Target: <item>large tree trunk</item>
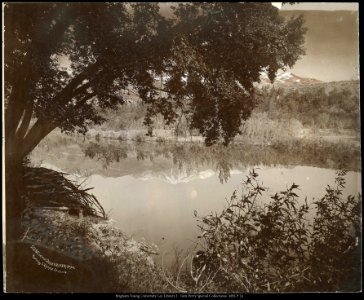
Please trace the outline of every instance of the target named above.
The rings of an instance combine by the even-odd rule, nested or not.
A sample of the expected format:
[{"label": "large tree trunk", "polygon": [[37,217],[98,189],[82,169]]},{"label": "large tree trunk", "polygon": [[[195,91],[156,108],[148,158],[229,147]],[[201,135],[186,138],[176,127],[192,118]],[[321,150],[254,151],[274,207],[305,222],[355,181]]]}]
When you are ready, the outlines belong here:
[{"label": "large tree trunk", "polygon": [[[38,145],[41,140],[58,126],[47,121],[38,119],[31,129],[29,127],[33,112],[33,104],[32,100],[24,101],[28,85],[23,85],[18,85],[22,88],[15,88],[10,97],[7,108],[5,112],[5,166],[6,188],[6,217],[7,221],[14,219],[19,218],[24,207],[24,202],[21,196],[22,176],[23,178],[21,165],[24,158]],[[101,59],[99,61],[89,66],[81,73],[74,78],[52,101],[62,103],[76,94],[81,92],[88,87],[87,84],[79,88],[78,87],[87,76],[101,67]],[[79,105],[74,108],[76,109],[88,99],[96,94],[92,93],[81,99]],[[25,78],[20,78],[19,82],[26,82]]]},{"label": "large tree trunk", "polygon": [[23,180],[22,167],[21,162],[17,162],[7,157],[5,163],[5,187],[6,195],[5,193],[6,229],[6,237],[8,241],[11,240],[17,239],[21,233],[20,222],[20,218],[21,214],[25,207],[24,199],[22,195],[24,191],[23,188]]},{"label": "large tree trunk", "polygon": [[[21,196],[23,193],[23,184],[22,163],[25,157],[38,145],[40,141],[58,126],[46,120],[38,119],[34,125],[30,128],[30,124],[33,114],[33,99],[29,99],[31,83],[30,78],[35,82],[37,78],[36,72],[32,68],[31,60],[28,59],[22,67],[22,72],[19,72],[8,100],[5,115],[5,183],[6,225],[8,237],[12,239],[16,237],[19,230],[15,224],[19,224],[19,219],[25,206],[24,200]],[[73,78],[69,84],[56,96],[49,101],[58,102],[61,106],[74,96],[85,92],[89,85],[85,84],[79,87],[80,84],[92,74],[98,71],[103,65],[103,59],[99,60],[85,68],[85,70]],[[79,104],[73,108],[78,109],[85,101],[96,94],[91,93],[82,98]],[[64,23],[60,28],[68,28]],[[43,56],[48,58],[48,55]]]},{"label": "large tree trunk", "polygon": [[[22,123],[18,126],[18,130],[8,130],[14,134],[5,136],[5,200],[6,256],[6,274],[7,282],[15,283],[20,279],[13,277],[19,264],[23,259],[21,254],[14,250],[13,242],[22,238],[23,231],[21,227],[21,216],[25,208],[25,192],[23,160],[49,132],[53,130],[54,126],[48,125],[38,121],[28,132],[27,128],[29,125],[31,116],[29,112],[24,114]],[[9,124],[6,121],[5,126]]]},{"label": "large tree trunk", "polygon": [[24,177],[22,164],[24,159],[38,144],[41,140],[55,128],[55,126],[39,120],[29,129],[30,122],[32,114],[32,107],[29,103],[24,107],[23,105],[23,115],[19,119],[18,123],[14,123],[13,114],[7,114],[8,118],[5,121],[5,196],[6,230],[7,240],[13,240],[18,238],[21,232],[20,225],[20,217],[25,207],[24,198],[24,190],[23,177]]}]

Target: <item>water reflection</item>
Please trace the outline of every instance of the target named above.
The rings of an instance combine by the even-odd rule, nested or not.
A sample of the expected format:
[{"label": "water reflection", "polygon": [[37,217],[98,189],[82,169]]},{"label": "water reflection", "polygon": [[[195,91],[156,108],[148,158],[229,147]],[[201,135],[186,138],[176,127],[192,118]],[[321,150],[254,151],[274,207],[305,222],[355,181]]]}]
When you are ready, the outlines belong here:
[{"label": "water reflection", "polygon": [[[144,237],[149,242],[156,243],[162,251],[170,251],[175,245],[184,250],[193,246],[198,233],[193,211],[197,211],[199,215],[206,215],[214,211],[221,211],[226,204],[225,199],[230,197],[232,192],[241,188],[241,181],[250,168],[260,166],[259,176],[264,186],[269,187],[268,194],[270,195],[283,190],[294,182],[300,185],[299,198],[308,197],[309,201],[323,195],[327,184],[332,185],[335,177],[335,169],[343,166],[350,171],[360,170],[359,156],[354,156],[339,149],[318,149],[314,147],[302,149],[292,147],[284,151],[270,147],[261,147],[235,144],[227,147],[216,145],[208,148],[196,143],[132,143],[115,141],[101,142],[72,140],[68,143],[46,147],[38,147],[33,154],[32,161],[40,161],[42,166],[88,177],[87,186],[94,187],[93,193],[120,228],[138,238]],[[361,190],[360,172],[349,172],[347,178],[347,193],[355,195]]]},{"label": "water reflection", "polygon": [[127,147],[126,147],[122,145],[102,145],[98,143],[92,142],[90,142],[86,147],[82,147],[82,148],[84,152],[85,156],[92,158],[102,159],[105,167],[109,165],[110,163],[115,162],[120,162],[121,159],[126,159],[127,157],[127,151],[128,151]]},{"label": "water reflection", "polygon": [[169,171],[176,168],[179,175],[184,174],[188,176],[202,170],[211,169],[217,172],[220,183],[226,183],[231,176],[231,171],[235,169],[243,170],[248,167],[260,165],[269,166],[312,166],[331,169],[345,168],[352,171],[358,171],[360,167],[359,161],[359,157],[347,157],[347,153],[335,149],[320,151],[315,147],[311,147],[300,151],[294,148],[288,149],[284,151],[270,147],[263,147],[247,145],[233,145],[226,147],[219,145],[215,145],[208,148],[200,144],[178,143],[138,143],[116,142],[111,141],[107,143],[102,143],[88,142],[80,144],[80,147],[85,156],[100,161],[105,169],[112,167],[123,160],[136,158],[137,161],[148,161],[152,164],[148,167],[153,170],[155,165],[161,167],[161,163],[167,161],[163,172]]},{"label": "water reflection", "polygon": [[[205,170],[192,177],[181,176],[175,179],[171,173],[167,172],[161,177],[151,176],[142,180],[133,176],[107,177],[96,175],[90,176],[88,184],[95,188],[92,193],[99,199],[106,211],[111,212],[111,216],[117,226],[138,238],[144,237],[148,242],[156,243],[162,252],[169,251],[175,246],[185,250],[193,246],[199,233],[194,215],[195,210],[201,217],[212,212],[220,212],[226,205],[225,199],[229,199],[234,189],[241,195],[241,181],[248,174],[248,170],[240,173],[230,172],[231,176],[227,183],[222,185],[218,184],[218,176],[211,170]],[[288,169],[283,167],[263,167],[258,170],[259,180],[268,188],[268,192],[262,197],[262,201],[268,201],[270,196],[291,186],[293,182],[299,184],[300,189],[297,193],[302,201],[307,195],[308,203],[323,196],[327,184],[334,185],[335,170],[310,167],[298,167]],[[347,185],[344,196],[348,194],[356,195],[360,190],[360,177],[358,173],[349,172],[347,176]]]}]

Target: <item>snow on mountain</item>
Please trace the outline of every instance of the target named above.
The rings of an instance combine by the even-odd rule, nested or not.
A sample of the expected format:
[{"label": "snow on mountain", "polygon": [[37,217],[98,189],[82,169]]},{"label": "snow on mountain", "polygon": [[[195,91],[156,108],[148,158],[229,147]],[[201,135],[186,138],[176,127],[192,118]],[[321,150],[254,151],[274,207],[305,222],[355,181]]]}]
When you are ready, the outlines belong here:
[{"label": "snow on mountain", "polygon": [[276,77],[273,83],[272,85],[272,83],[268,77],[268,76],[267,72],[263,71],[262,71],[260,75],[260,82],[256,82],[255,85],[256,87],[260,88],[264,86],[272,86],[270,85],[279,86],[290,86],[300,84],[298,85],[303,85],[321,83],[322,81],[316,79],[300,77],[290,72],[278,71],[276,75]]},{"label": "snow on mountain", "polygon": [[[168,172],[164,172],[156,174],[157,173],[145,173],[137,179],[148,181],[149,180],[157,179],[167,183],[172,184],[187,183],[197,179],[207,179],[219,173],[211,169],[206,170],[198,172],[194,172],[190,173],[179,171],[172,169]],[[243,171],[237,170],[231,170],[231,175],[239,174]]]},{"label": "snow on mountain", "polygon": [[[269,79],[267,71],[263,70],[260,74],[260,82],[255,82],[254,84],[257,88],[261,88],[264,86],[290,86],[299,84],[300,85],[314,84],[318,83],[322,83],[322,81],[316,79],[310,78],[306,78],[298,76],[288,71],[279,70],[276,74],[276,77],[273,83]],[[166,74],[161,75],[163,76],[158,76],[154,75],[155,85],[159,88],[163,82],[164,84],[170,77]],[[184,82],[187,82],[187,76],[184,76],[180,79]],[[238,86],[244,89],[240,83],[237,80],[236,82]]]}]

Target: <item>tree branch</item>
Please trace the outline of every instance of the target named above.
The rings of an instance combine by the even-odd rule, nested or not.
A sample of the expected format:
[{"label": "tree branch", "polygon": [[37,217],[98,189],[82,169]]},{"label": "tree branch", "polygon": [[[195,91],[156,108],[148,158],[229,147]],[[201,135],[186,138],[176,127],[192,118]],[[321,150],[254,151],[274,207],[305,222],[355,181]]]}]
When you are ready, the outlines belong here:
[{"label": "tree branch", "polygon": [[85,96],[80,100],[79,101],[79,102],[71,109],[76,110],[83,106],[86,102],[88,100],[96,96],[97,95],[94,91],[94,93],[88,94]]},{"label": "tree branch", "polygon": [[26,105],[25,101],[22,101],[22,99],[25,99],[25,91],[28,90],[27,83],[21,78],[17,79],[18,84],[12,88],[13,90],[10,96],[9,102],[8,106],[5,111],[5,134],[6,138],[10,138],[14,136],[17,128],[20,122],[22,116],[24,112]]},{"label": "tree branch", "polygon": [[89,82],[85,84],[75,90],[74,89],[73,96],[74,97],[82,93],[85,93],[90,86],[91,88],[91,82]]},{"label": "tree branch", "polygon": [[102,60],[101,59],[96,62],[95,63],[88,66],[79,74],[74,77],[71,81],[58,95],[54,97],[53,101],[60,101],[61,104],[65,104],[66,101],[73,97],[74,90],[81,84],[83,80],[87,79],[88,76],[93,72],[97,71],[97,69],[101,66],[102,62]]},{"label": "tree branch", "polygon": [[45,122],[41,120],[37,120],[37,121],[29,131],[22,141],[20,142],[18,154],[16,158],[17,159],[21,159],[31,152],[45,136],[46,136],[53,130],[57,127],[56,125],[49,123],[45,123]]},{"label": "tree branch", "polygon": [[27,132],[29,128],[29,126],[33,113],[33,103],[29,101],[25,109],[22,120],[20,126],[16,132],[16,137],[17,139],[21,139],[24,138],[24,137]]},{"label": "tree branch", "polygon": [[[32,84],[36,82],[41,76],[40,68],[39,64],[34,65],[34,57],[39,57],[43,61],[49,60],[53,50],[60,42],[62,36],[68,28],[72,18],[63,16],[69,11],[70,7],[67,4],[60,13],[58,21],[49,32],[47,36],[40,34],[40,36],[35,36],[29,46],[30,46],[24,58],[20,68],[17,72],[17,77],[13,85],[8,106],[5,112],[5,133],[8,138],[14,138],[15,132],[26,109],[27,101],[21,101],[29,96],[29,90]],[[55,40],[50,38],[55,36],[60,38]],[[52,44],[49,42],[53,40],[56,41]],[[39,53],[39,49],[41,49],[41,53]]]}]

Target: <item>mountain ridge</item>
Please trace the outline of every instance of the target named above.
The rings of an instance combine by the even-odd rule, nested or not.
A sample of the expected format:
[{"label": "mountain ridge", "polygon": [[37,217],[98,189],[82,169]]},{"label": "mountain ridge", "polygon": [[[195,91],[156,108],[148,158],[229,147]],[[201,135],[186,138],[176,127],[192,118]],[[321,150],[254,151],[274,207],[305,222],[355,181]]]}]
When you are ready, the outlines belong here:
[{"label": "mountain ridge", "polygon": [[261,72],[260,78],[260,82],[256,84],[257,87],[261,87],[267,85],[281,86],[294,85],[305,85],[312,84],[323,83],[323,81],[313,78],[309,78],[296,75],[294,73],[281,71],[276,73],[276,77],[272,83],[268,76],[267,72]]}]

